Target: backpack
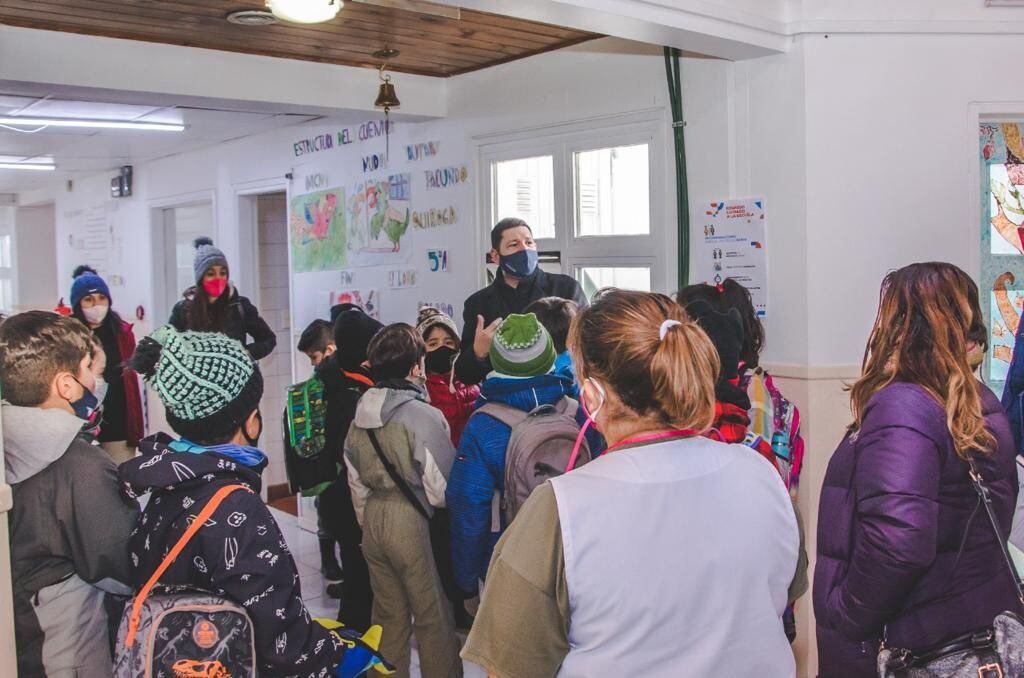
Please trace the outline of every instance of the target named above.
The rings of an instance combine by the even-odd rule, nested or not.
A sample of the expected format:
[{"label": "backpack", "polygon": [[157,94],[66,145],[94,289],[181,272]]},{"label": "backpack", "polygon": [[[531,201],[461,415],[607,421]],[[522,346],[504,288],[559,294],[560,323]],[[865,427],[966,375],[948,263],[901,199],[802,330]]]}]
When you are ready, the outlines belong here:
[{"label": "backpack", "polygon": [[323,382],[316,376],[287,388],[284,416],[284,443],[286,472],[292,493],[301,493],[308,496],[321,493],[338,475],[338,461],[325,453],[326,445],[326,414],[327,408]]},{"label": "backpack", "polygon": [[770,443],[787,488],[795,496],[798,486],[805,449],[804,443],[801,433],[801,418],[798,408],[785,398],[775,385],[770,374],[761,368],[757,368],[744,375],[739,386],[748,392],[751,403],[750,417],[751,421],[750,427],[752,431]]},{"label": "backpack", "polygon": [[150,595],[161,576],[172,563],[199,529],[207,522],[224,499],[232,492],[238,490],[251,491],[241,485],[230,485],[220,488],[204,507],[122,614],[115,651],[114,678],[256,678],[254,628],[246,610],[238,604],[215,595],[184,587],[164,588],[158,594]]},{"label": "backpack", "polygon": [[[547,480],[565,473],[581,428],[575,418],[578,407],[577,400],[563,396],[555,405],[543,405],[527,412],[500,403],[486,403],[476,412],[486,414],[511,428],[511,434],[506,450],[504,491],[501,501],[501,509],[506,525],[510,524],[533,490]],[[591,460],[589,445],[584,437],[574,469]]]}]

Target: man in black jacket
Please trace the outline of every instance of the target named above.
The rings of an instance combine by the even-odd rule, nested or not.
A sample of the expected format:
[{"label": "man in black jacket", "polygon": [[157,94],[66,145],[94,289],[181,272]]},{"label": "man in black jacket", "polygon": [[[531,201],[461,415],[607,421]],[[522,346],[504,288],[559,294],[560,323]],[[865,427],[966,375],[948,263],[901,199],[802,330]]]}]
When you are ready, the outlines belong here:
[{"label": "man in black jacket", "polygon": [[456,363],[456,375],[466,384],[480,383],[492,369],[488,355],[493,337],[502,319],[509,315],[522,313],[529,304],[541,298],[553,296],[575,301],[581,310],[589,304],[578,281],[567,275],[547,273],[539,269],[537,248],[529,225],[520,218],[506,218],[498,222],[492,230],[490,260],[499,266],[494,282],[471,296],[465,301],[461,352]]}]

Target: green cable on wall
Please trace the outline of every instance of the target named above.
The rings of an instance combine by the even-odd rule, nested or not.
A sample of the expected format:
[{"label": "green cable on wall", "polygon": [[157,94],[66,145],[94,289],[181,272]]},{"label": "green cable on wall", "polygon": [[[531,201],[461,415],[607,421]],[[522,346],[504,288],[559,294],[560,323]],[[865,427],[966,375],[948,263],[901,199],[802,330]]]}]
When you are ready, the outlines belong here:
[{"label": "green cable on wall", "polygon": [[678,232],[677,252],[678,256],[678,288],[689,285],[690,221],[685,146],[683,108],[681,84],[681,71],[680,52],[678,48],[664,47],[665,64],[672,116],[672,130],[674,141],[676,172],[676,185]]}]

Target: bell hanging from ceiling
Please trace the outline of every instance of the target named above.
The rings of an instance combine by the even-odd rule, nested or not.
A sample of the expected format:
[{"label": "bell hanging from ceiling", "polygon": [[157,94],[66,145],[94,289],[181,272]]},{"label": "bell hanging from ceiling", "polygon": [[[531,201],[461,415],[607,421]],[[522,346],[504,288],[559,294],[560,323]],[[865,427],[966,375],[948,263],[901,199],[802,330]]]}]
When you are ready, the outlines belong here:
[{"label": "bell hanging from ceiling", "polygon": [[400,107],[400,102],[397,96],[395,88],[391,81],[390,75],[384,75],[384,66],[382,65],[380,69],[380,77],[382,81],[379,88],[379,92],[375,102],[375,106],[384,109],[386,116],[391,108],[396,108]]}]

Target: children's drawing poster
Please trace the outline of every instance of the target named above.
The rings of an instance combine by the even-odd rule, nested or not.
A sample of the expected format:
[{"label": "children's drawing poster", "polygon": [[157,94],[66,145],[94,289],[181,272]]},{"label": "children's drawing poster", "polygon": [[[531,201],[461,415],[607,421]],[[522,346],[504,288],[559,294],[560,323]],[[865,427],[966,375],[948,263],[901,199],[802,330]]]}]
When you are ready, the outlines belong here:
[{"label": "children's drawing poster", "polygon": [[380,319],[380,312],[379,295],[377,290],[369,289],[349,289],[345,290],[335,291],[330,292],[328,300],[328,310],[337,304],[348,303],[354,304],[361,307],[366,314],[378,320]]},{"label": "children's drawing poster", "polygon": [[767,287],[766,226],[763,198],[748,198],[700,202],[695,204],[691,216],[691,242],[693,246],[692,260],[694,264],[692,277],[694,282],[718,285],[728,278],[733,278],[749,290],[759,316],[767,316]]},{"label": "children's drawing poster", "polygon": [[403,260],[402,239],[409,227],[411,215],[411,178],[407,172],[379,179],[373,179],[358,183],[354,188],[348,203],[348,249],[351,262],[356,266],[368,266],[391,263]]},{"label": "children's drawing poster", "polygon": [[297,196],[292,199],[290,207],[290,228],[292,267],[295,273],[338,269],[346,265],[345,188],[336,188]]},{"label": "children's drawing poster", "polygon": [[990,310],[992,319],[990,332],[991,342],[990,350],[991,354],[989,381],[1002,382],[1006,380],[1013,353],[1016,333],[1024,303],[1024,290],[996,290],[991,292],[991,303]]}]

